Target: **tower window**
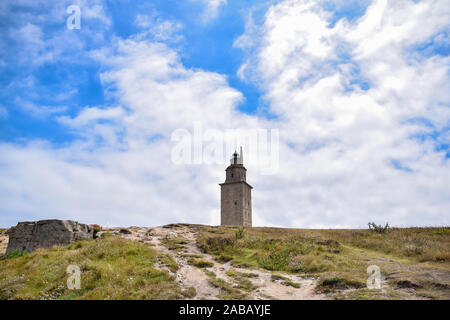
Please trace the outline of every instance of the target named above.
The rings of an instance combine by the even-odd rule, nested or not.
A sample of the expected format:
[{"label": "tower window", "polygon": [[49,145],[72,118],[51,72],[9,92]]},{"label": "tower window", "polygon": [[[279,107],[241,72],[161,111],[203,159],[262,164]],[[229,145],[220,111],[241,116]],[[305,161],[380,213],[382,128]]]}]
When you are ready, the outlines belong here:
[{"label": "tower window", "polygon": [[234,204],[237,205],[237,204],[236,200]]},{"label": "tower window", "polygon": [[231,173],[231,177],[235,176],[233,175],[235,174]]}]

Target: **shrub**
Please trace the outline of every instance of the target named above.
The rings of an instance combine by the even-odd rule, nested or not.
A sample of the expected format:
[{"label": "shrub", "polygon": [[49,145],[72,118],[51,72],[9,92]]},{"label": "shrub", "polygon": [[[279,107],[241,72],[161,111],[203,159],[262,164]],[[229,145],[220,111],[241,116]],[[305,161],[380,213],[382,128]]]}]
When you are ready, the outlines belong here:
[{"label": "shrub", "polygon": [[384,234],[382,233],[386,233],[389,227],[388,223],[383,227],[382,225],[378,225],[373,222],[369,222],[368,225],[369,229],[374,232]]},{"label": "shrub", "polygon": [[173,257],[169,254],[161,253],[158,257],[159,261],[163,264],[168,267],[171,272],[174,273],[179,270],[179,266],[178,264]]},{"label": "shrub", "polygon": [[222,253],[223,254],[221,254],[217,256],[215,256],[215,260],[220,263],[225,263],[230,261],[234,258],[233,257]]},{"label": "shrub", "polygon": [[301,285],[290,280],[285,280],[287,281],[283,281],[282,284],[288,286],[290,286],[296,288],[300,288],[301,286]]},{"label": "shrub", "polygon": [[322,280],[319,285],[320,286],[326,290],[335,289],[359,288],[363,287],[363,284],[357,281],[347,279],[336,276],[332,277],[329,277]]},{"label": "shrub", "polygon": [[10,259],[19,257],[23,256],[28,253],[26,250],[19,250],[17,249],[12,251],[3,257],[1,258],[4,259]]},{"label": "shrub", "polygon": [[197,258],[193,258],[188,261],[189,263],[190,264],[195,266],[199,268],[203,268],[212,267],[215,265],[213,263],[202,259]]},{"label": "shrub", "polygon": [[93,224],[89,226],[93,228],[93,237],[94,239],[98,238],[97,234],[101,231],[102,231],[102,227],[97,224]]},{"label": "shrub", "polygon": [[223,252],[224,248],[228,246],[233,246],[235,242],[235,238],[234,238],[227,236],[217,236],[215,237],[208,237],[200,239],[197,245],[203,252],[208,253],[216,253]]},{"label": "shrub", "polygon": [[182,290],[182,295],[186,297],[187,298],[192,298],[196,296],[197,294],[196,289],[193,287],[189,287],[189,288],[183,291]]},{"label": "shrub", "polygon": [[276,271],[280,271],[285,270],[289,263],[290,258],[289,257],[286,253],[273,251],[269,254],[262,255],[258,257],[258,261],[260,265],[264,268],[268,270]]},{"label": "shrub", "polygon": [[118,231],[123,234],[131,234],[132,232],[127,229],[123,228]]},{"label": "shrub", "polygon": [[243,239],[245,235],[245,228],[243,227],[239,227],[237,231],[235,233],[235,238],[236,240]]}]

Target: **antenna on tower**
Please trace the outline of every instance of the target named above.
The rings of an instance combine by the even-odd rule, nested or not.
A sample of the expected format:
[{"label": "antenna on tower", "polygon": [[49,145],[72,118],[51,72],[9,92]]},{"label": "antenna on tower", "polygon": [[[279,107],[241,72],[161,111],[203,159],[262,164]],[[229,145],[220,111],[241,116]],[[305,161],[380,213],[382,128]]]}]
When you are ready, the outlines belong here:
[{"label": "antenna on tower", "polygon": [[240,147],[240,156],[241,164],[243,164],[243,149],[241,145]]}]

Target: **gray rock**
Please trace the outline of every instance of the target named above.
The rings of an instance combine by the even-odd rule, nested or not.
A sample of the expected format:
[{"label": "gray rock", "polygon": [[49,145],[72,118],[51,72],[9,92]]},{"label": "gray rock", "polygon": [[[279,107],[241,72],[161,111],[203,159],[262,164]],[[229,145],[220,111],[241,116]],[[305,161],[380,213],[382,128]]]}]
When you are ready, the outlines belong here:
[{"label": "gray rock", "polygon": [[8,248],[7,246],[6,255],[12,251],[17,250],[32,252],[39,248],[50,248],[54,246],[67,245],[78,240],[87,239],[93,239],[94,229],[86,224],[81,224],[75,221],[67,220],[40,220],[42,221],[26,222],[19,222],[17,226],[13,227],[8,231],[9,237]]}]

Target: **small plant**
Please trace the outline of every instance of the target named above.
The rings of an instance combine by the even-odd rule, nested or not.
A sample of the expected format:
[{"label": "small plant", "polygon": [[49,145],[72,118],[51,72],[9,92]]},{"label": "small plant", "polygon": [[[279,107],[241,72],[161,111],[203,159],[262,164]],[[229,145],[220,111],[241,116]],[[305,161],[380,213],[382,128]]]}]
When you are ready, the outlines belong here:
[{"label": "small plant", "polygon": [[363,284],[357,281],[352,280],[343,278],[337,276],[333,276],[333,277],[324,278],[319,284],[319,288],[320,286],[324,292],[327,292],[331,290],[339,289],[339,290],[351,288],[359,288],[363,287]]},{"label": "small plant", "polygon": [[246,298],[247,294],[238,289],[234,288],[224,280],[215,276],[209,276],[208,282],[215,287],[220,289],[221,291],[220,295],[218,296],[222,299],[227,300],[241,300]]},{"label": "small plant", "polygon": [[225,263],[230,261],[234,258],[233,257],[225,254],[221,254],[219,255],[214,257],[215,260],[220,263]]},{"label": "small plant", "polygon": [[184,238],[180,237],[172,238],[170,238],[167,236],[161,239],[160,239],[163,245],[169,249],[169,250],[180,251],[184,249],[185,247],[184,245],[188,243],[188,240]]},{"label": "small plant", "polygon": [[214,265],[213,263],[202,259],[197,258],[193,258],[188,261],[189,263],[190,264],[199,268],[204,268],[213,267]]},{"label": "small plant", "polygon": [[161,253],[158,257],[159,261],[163,264],[168,267],[171,272],[174,273],[179,270],[179,266],[173,257],[169,254],[167,254]]},{"label": "small plant", "polygon": [[285,277],[277,274],[272,274],[271,277],[271,281],[274,282],[281,280],[289,280]]},{"label": "small plant", "polygon": [[12,251],[3,257],[3,259],[10,259],[19,257],[23,256],[28,253],[26,250],[19,250],[17,249]]},{"label": "small plant", "polygon": [[182,295],[186,297],[187,298],[192,298],[196,296],[197,294],[196,289],[194,287],[190,287],[186,289],[187,290],[182,291]]},{"label": "small plant", "polygon": [[290,280],[287,280],[281,283],[286,286],[290,286],[296,288],[300,288],[301,286],[301,285]]},{"label": "small plant", "polygon": [[93,225],[89,225],[95,230],[93,231],[102,231],[102,227],[100,225],[96,224],[91,224]]},{"label": "small plant", "polygon": [[123,228],[118,231],[122,234],[131,234],[132,232],[130,230]]},{"label": "small plant", "polygon": [[374,232],[382,234],[386,233],[389,227],[388,223],[387,222],[385,226],[375,224],[375,222],[369,222],[368,224],[369,230],[373,231]]},{"label": "small plant", "polygon": [[237,231],[235,233],[235,238],[236,240],[243,239],[245,235],[245,231],[246,231],[244,227],[239,227]]},{"label": "small plant", "polygon": [[275,250],[274,251],[258,256],[257,260],[258,260],[259,264],[265,269],[273,271],[279,270],[277,271],[285,270],[288,264],[290,259],[289,255],[284,252],[279,252]]},{"label": "small plant", "polygon": [[98,238],[98,233],[102,231],[102,227],[97,224],[91,224],[93,225],[89,225],[93,228],[93,237],[94,239]]}]

